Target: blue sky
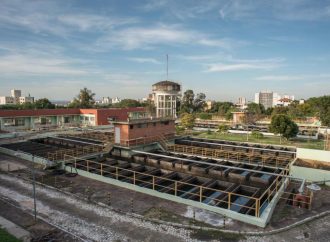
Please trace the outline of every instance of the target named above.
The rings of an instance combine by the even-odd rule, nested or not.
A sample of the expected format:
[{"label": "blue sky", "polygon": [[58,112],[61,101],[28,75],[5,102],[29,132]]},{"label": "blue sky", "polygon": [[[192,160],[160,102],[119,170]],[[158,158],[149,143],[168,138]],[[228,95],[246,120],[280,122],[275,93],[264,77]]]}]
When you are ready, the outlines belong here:
[{"label": "blue sky", "polygon": [[180,82],[184,89],[192,89],[196,92],[204,92],[209,99],[235,101],[240,95],[252,100],[255,92],[262,90],[270,90],[285,94],[294,94],[298,99],[330,94],[330,0],[302,0],[179,0],[139,0],[105,0],[53,1],[1,0],[0,11],[0,95],[6,95],[11,88],[17,88],[38,98],[44,97],[69,100],[78,93],[80,88],[87,87],[96,93],[98,99],[102,96],[136,98],[145,97],[151,90],[151,85],[155,82],[166,79],[166,54],[169,55],[169,79]]}]

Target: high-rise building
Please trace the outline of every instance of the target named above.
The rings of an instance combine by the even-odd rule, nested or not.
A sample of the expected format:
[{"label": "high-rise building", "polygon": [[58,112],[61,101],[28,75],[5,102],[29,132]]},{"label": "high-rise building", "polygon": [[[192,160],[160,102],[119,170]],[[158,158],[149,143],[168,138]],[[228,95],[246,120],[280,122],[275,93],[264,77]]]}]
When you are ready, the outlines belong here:
[{"label": "high-rise building", "polygon": [[239,97],[237,104],[236,102],[236,107],[237,107],[242,110],[247,108],[247,102],[245,97]]},{"label": "high-rise building", "polygon": [[11,96],[4,96],[0,97],[0,105],[12,104],[16,104],[33,103],[34,101],[34,97],[31,97],[29,94],[27,97],[23,96],[21,90],[12,89],[11,92]]},{"label": "high-rise building", "polygon": [[12,89],[11,92],[11,96],[15,98],[21,97],[22,95],[21,94],[21,90]]},{"label": "high-rise building", "polygon": [[280,106],[288,106],[293,100],[294,102],[294,96],[292,95],[281,95],[277,93],[268,91],[261,91],[263,92],[255,93],[255,103],[259,103],[262,104],[265,108],[266,109],[271,107]]},{"label": "high-rise building", "polygon": [[178,98],[181,97],[181,85],[177,83],[171,81],[165,80],[167,81],[161,81],[152,85],[152,99],[155,105],[156,109],[156,117],[171,117],[175,118],[177,117],[176,113],[177,103]]},{"label": "high-rise building", "polygon": [[267,109],[271,107],[273,107],[273,102],[274,94],[273,92],[265,91],[261,91],[263,92],[255,93],[255,103],[261,104]]}]

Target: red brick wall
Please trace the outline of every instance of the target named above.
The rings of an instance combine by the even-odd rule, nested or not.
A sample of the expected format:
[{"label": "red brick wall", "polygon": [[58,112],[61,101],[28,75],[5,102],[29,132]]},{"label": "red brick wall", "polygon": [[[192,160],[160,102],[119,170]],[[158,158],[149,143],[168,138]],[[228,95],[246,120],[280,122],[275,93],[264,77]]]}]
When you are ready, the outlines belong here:
[{"label": "red brick wall", "polygon": [[69,115],[90,114],[95,115],[96,121],[96,125],[109,125],[108,118],[111,117],[116,117],[117,120],[125,121],[128,117],[128,112],[140,111],[144,111],[145,109],[141,107],[136,108],[123,108],[95,109],[48,109],[26,110],[0,110],[0,117],[19,117],[42,116],[50,116],[65,115]]},{"label": "red brick wall", "polygon": [[47,116],[66,115],[79,115],[80,113],[79,109],[38,109],[34,110],[0,110],[0,117],[21,117],[40,116]]},{"label": "red brick wall", "polygon": [[145,108],[139,107],[135,107],[133,108],[117,108],[101,109],[97,109],[96,125],[108,125],[109,123],[108,118],[111,117],[115,117],[117,121],[126,121],[128,117],[128,112],[134,112],[141,111],[145,111]]},{"label": "red brick wall", "polygon": [[130,140],[139,138],[152,137],[156,137],[160,135],[163,135],[176,132],[175,131],[175,125],[174,121],[169,121],[169,125],[166,125],[161,122],[157,122],[155,127],[152,123],[147,123],[147,127],[138,128],[138,124],[133,124],[133,129],[130,129],[130,125],[128,124],[115,124],[115,127],[120,127],[121,132],[121,140]]}]

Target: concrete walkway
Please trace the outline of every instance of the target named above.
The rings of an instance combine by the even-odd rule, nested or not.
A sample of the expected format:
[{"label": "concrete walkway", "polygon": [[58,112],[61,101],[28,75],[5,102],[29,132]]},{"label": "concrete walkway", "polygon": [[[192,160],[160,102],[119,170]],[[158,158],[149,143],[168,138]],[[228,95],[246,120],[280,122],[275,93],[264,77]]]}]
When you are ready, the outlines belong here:
[{"label": "concrete walkway", "polygon": [[0,227],[4,229],[9,233],[18,239],[22,240],[22,241],[26,242],[30,241],[30,233],[22,228],[18,226],[10,221],[0,216]]}]

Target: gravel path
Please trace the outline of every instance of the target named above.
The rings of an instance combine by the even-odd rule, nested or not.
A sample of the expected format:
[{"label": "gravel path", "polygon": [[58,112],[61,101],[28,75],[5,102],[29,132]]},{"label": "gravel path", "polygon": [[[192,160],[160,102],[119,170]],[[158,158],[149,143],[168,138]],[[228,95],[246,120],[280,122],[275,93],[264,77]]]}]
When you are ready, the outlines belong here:
[{"label": "gravel path", "polygon": [[[160,225],[123,215],[102,207],[79,200],[62,193],[44,187],[36,186],[37,200],[37,207],[38,215],[52,223],[58,225],[79,236],[85,238],[90,241],[171,241],[192,241],[190,238],[190,231],[184,229],[180,229],[165,225]],[[8,198],[21,206],[24,210],[32,211],[33,207],[32,190],[32,185],[26,181],[13,177],[4,174],[0,174],[0,192],[1,196]]]}]

